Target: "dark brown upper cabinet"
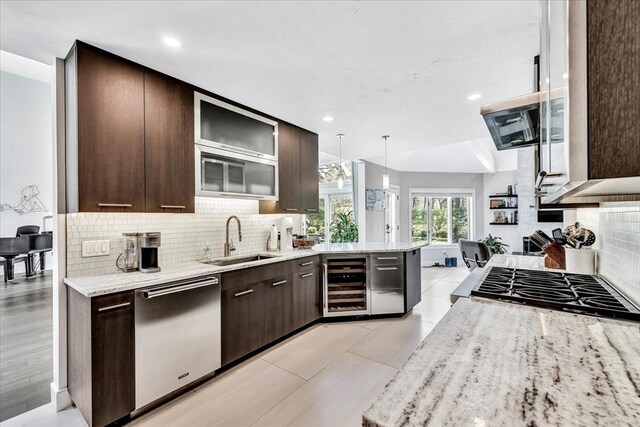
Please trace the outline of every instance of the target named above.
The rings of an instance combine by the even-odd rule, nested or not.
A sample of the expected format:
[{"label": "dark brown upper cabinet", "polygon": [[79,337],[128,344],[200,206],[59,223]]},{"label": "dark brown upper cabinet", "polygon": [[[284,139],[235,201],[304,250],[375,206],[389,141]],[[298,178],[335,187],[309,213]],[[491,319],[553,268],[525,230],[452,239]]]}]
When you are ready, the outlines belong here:
[{"label": "dark brown upper cabinet", "polygon": [[67,165],[68,212],[194,212],[194,149],[193,88],[187,84],[81,42],[77,42],[66,59]]},{"label": "dark brown upper cabinet", "polygon": [[279,184],[278,201],[260,201],[260,213],[268,214],[275,213],[290,213],[305,214],[318,212],[319,204],[318,142],[318,135],[303,129],[284,122],[278,122],[278,172]]},{"label": "dark brown upper cabinet", "polygon": [[319,208],[319,182],[318,135],[300,128],[300,137],[299,141],[300,155],[300,197],[301,213],[308,214],[317,213]]},{"label": "dark brown upper cabinet", "polygon": [[144,114],[144,71],[135,65],[78,41],[67,57],[65,65],[67,153],[67,212],[121,211],[126,212],[143,212],[145,207]]},{"label": "dark brown upper cabinet", "polygon": [[145,101],[144,117],[145,133],[145,165],[146,177],[145,184],[146,212],[194,212],[195,187],[194,182],[194,92],[190,86],[180,81],[156,72],[148,71],[145,75],[144,85]]}]

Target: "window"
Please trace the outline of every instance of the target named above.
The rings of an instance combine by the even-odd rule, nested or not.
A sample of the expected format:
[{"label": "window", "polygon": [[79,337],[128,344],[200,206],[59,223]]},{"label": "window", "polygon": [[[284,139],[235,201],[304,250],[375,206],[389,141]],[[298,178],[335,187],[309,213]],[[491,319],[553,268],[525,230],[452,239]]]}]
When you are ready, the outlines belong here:
[{"label": "window", "polygon": [[[319,180],[320,186],[319,209],[318,213],[306,215],[306,231],[309,236],[317,238],[321,242],[352,241],[357,238],[357,232],[352,231],[355,226],[355,218],[353,202],[352,173],[352,162],[340,162],[320,164],[319,169]],[[338,182],[341,177],[344,185],[339,189]]]},{"label": "window", "polygon": [[472,190],[452,191],[447,193],[439,191],[419,190],[411,190],[411,242],[424,242],[430,245],[453,245],[458,243],[460,239],[471,239],[473,234],[473,203],[474,195]]}]

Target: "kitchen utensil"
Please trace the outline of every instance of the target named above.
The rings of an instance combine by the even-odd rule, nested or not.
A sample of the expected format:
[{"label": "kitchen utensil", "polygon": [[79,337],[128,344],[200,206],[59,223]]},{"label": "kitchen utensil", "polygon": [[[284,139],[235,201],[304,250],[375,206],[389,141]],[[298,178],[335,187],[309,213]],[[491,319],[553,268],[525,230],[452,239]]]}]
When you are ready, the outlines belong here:
[{"label": "kitchen utensil", "polygon": [[557,228],[552,231],[553,237],[556,243],[560,244],[561,245],[565,245],[567,242],[562,232],[562,228]]},{"label": "kitchen utensil", "polygon": [[547,245],[548,247],[549,242],[540,237],[535,233],[531,235],[530,238],[534,243],[542,249],[544,249]]},{"label": "kitchen utensil", "polygon": [[554,240],[540,230],[536,230],[531,236],[532,240],[539,246],[544,249],[546,247],[555,242],[554,241]]},{"label": "kitchen utensil", "polygon": [[594,233],[590,230],[586,229],[587,233],[587,237],[583,244],[583,246],[591,246],[595,243],[596,239],[596,237]]}]

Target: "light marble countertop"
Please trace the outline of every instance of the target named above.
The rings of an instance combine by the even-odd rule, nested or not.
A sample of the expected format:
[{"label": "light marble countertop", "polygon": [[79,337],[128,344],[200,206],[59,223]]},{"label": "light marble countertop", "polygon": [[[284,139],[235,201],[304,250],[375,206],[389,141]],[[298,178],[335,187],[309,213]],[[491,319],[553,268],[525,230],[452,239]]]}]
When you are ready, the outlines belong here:
[{"label": "light marble countertop", "polygon": [[313,250],[319,253],[327,254],[332,253],[362,253],[385,252],[406,252],[426,246],[426,244],[410,242],[406,243],[379,243],[338,243],[332,244],[328,243],[314,245]]},{"label": "light marble countertop", "polygon": [[[311,249],[297,250],[282,252],[265,252],[259,253],[272,257],[261,260],[222,266],[201,263],[196,261],[172,266],[155,273],[143,273],[137,272],[65,278],[63,282],[85,296],[90,297],[131,290],[157,285],[173,281],[226,272],[316,255],[340,253],[400,252],[408,251],[419,248],[424,245],[411,243],[401,244],[369,243],[371,244],[318,244]],[[255,254],[240,254],[226,259],[240,258]]]},{"label": "light marble countertop", "polygon": [[450,310],[386,387],[383,392],[363,416],[363,426],[471,426],[612,425],[640,425],[640,323],[571,314],[558,311],[491,301],[461,298]]}]

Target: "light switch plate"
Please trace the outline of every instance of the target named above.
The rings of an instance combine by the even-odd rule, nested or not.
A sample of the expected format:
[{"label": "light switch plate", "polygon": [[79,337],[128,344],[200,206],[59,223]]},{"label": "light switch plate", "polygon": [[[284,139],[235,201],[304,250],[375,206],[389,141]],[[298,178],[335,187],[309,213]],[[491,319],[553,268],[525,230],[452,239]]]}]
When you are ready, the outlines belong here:
[{"label": "light switch plate", "polygon": [[109,240],[96,240],[92,241],[82,241],[82,258],[87,257],[106,256],[110,255],[110,247]]}]

